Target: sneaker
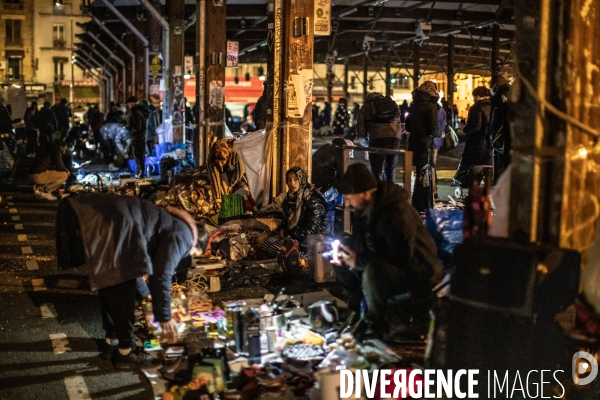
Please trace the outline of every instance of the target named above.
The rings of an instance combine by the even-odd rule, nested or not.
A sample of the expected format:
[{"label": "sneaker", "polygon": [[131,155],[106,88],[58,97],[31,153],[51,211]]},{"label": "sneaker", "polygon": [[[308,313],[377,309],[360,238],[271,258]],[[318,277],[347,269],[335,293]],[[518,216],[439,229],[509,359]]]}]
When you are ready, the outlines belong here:
[{"label": "sneaker", "polygon": [[39,200],[42,200],[43,199],[42,194],[43,193],[39,190],[35,190],[34,193],[35,198]]},{"label": "sneaker", "polygon": [[100,345],[100,357],[105,360],[109,360],[113,357],[114,353],[118,352],[118,346],[116,345],[111,345],[107,343],[105,342],[107,341],[102,341]]},{"label": "sneaker", "polygon": [[41,192],[40,190],[40,196],[44,199],[53,201],[58,199],[56,197],[50,193],[46,192]]},{"label": "sneaker", "polygon": [[122,370],[128,370],[136,368],[149,368],[156,367],[160,365],[160,361],[154,358],[141,347],[135,347],[128,355],[124,356],[117,350],[113,355],[115,369]]}]

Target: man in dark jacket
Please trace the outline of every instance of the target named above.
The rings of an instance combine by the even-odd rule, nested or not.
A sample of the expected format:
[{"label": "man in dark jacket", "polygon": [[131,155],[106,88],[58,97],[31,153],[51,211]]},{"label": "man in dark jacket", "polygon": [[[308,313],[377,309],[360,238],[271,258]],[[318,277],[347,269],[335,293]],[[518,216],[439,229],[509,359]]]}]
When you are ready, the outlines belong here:
[{"label": "man in dark jacket", "polygon": [[131,113],[128,125],[132,140],[132,150],[136,165],[136,178],[141,178],[144,176],[145,168],[144,162],[146,142],[147,121],[149,116],[149,112],[142,104],[138,103],[137,97],[131,96],[127,101],[128,105],[131,109]]},{"label": "man in dark jacket", "polygon": [[44,102],[43,106],[39,112],[39,120],[40,138],[39,136],[40,146],[53,141],[53,136],[54,132],[57,128],[57,124],[56,117],[52,109],[51,110],[50,102]]},{"label": "man in dark jacket", "polygon": [[57,124],[57,128],[61,133],[61,138],[64,138],[66,135],[70,125],[70,120],[71,112],[67,105],[68,101],[64,98],[61,98],[60,102],[53,106],[53,111],[56,117]]},{"label": "man in dark jacket", "polygon": [[486,133],[488,132],[488,123],[491,109],[490,94],[490,90],[482,86],[474,88],[472,94],[476,103],[469,109],[467,123],[463,130],[466,137],[465,145],[458,169],[453,179],[452,186],[459,186],[463,188],[467,188],[469,184],[469,172],[471,167],[481,165],[491,165],[492,161]]},{"label": "man in dark jacket", "polygon": [[338,189],[338,185],[343,173],[343,164],[344,160],[343,151],[343,146],[347,145],[351,146],[353,145],[351,141],[339,138],[335,138],[331,144],[326,144],[320,147],[312,156],[312,182],[317,189],[323,194],[332,187]]},{"label": "man in dark jacket", "polygon": [[409,137],[408,150],[413,151],[413,164],[416,168],[417,176],[414,183],[412,201],[413,206],[420,212],[433,207],[432,176],[433,172],[431,167],[434,163],[433,154],[434,145],[433,138],[442,136],[438,125],[438,109],[436,105],[438,96],[437,89],[437,85],[431,81],[427,81],[420,85],[418,89],[412,92],[413,101],[410,106],[405,128],[410,133]]},{"label": "man in dark jacket", "polygon": [[3,98],[0,95],[0,134],[7,133],[11,133],[12,135],[13,129],[13,125],[11,116],[7,108],[5,107]]},{"label": "man in dark jacket", "polygon": [[106,359],[113,358],[116,369],[126,369],[136,365],[147,366],[155,364],[155,360],[140,348],[135,348],[134,334],[136,285],[138,278],[148,274],[148,284],[152,298],[152,307],[154,318],[159,324],[163,335],[173,334],[178,332],[170,311],[172,275],[178,267],[190,262],[189,255],[194,250],[198,235],[195,221],[186,211],[172,208],[162,209],[147,201],[136,197],[94,194],[85,196],[71,197],[61,203],[57,212],[56,239],[59,268],[73,268],[85,264],[90,270],[89,282],[92,290],[98,291],[103,324],[106,334],[101,356]]},{"label": "man in dark jacket", "polygon": [[58,199],[51,193],[66,181],[70,173],[63,163],[62,158],[65,144],[58,138],[57,143],[51,142],[44,144],[36,155],[29,172],[30,178],[34,183],[34,193],[37,199],[56,200]]},{"label": "man in dark jacket", "polygon": [[418,214],[410,204],[407,192],[394,183],[387,181],[377,181],[364,164],[351,164],[340,181],[340,191],[344,196],[344,205],[352,211],[352,235],[350,241],[341,246],[340,257],[344,263],[336,267],[336,278],[346,293],[348,307],[355,312],[359,312],[364,289],[368,306],[368,318],[377,332],[387,330],[386,312],[388,308],[388,301],[395,296],[401,295],[411,299],[411,304],[417,304],[421,306],[404,310],[406,314],[423,320],[427,318],[428,307],[432,298],[431,289],[443,278],[443,268],[436,255],[436,245],[425,228]]},{"label": "man in dark jacket", "polygon": [[507,79],[502,75],[496,75],[492,78],[491,85],[491,104],[490,119],[488,127],[487,138],[490,143],[493,150],[494,176],[494,186],[500,176],[510,163],[510,152],[511,142],[508,115],[508,97],[510,85]]},{"label": "man in dark jacket", "polygon": [[146,145],[148,155],[151,156],[155,146],[158,142],[158,135],[156,131],[158,127],[162,122],[162,111],[160,108],[160,101],[157,99],[151,99],[151,103],[148,107],[149,115],[147,122]]},{"label": "man in dark jacket", "polygon": [[[368,138],[369,142],[369,147],[397,150],[400,148],[400,111],[396,104],[397,113],[395,117],[388,122],[378,122],[373,118],[377,117],[372,115],[372,103],[384,98],[381,93],[374,92],[368,94],[365,104],[362,106],[358,116],[357,127],[357,139]],[[395,182],[395,171],[398,155],[389,155],[369,153],[369,160],[372,173],[379,179],[383,171],[386,180]]]}]

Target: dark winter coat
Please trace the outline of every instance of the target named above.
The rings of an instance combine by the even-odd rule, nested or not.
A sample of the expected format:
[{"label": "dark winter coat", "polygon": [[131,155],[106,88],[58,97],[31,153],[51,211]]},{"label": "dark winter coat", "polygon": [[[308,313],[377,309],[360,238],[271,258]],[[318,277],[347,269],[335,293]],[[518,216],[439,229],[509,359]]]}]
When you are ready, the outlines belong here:
[{"label": "dark winter coat", "polygon": [[39,112],[36,108],[32,107],[28,107],[25,112],[24,117],[25,126],[27,130],[33,130],[38,129],[39,121],[38,123],[39,117]]},{"label": "dark winter coat", "polygon": [[10,114],[4,105],[0,103],[0,133],[12,133],[13,127],[11,116]]},{"label": "dark winter coat", "polygon": [[[282,227],[287,235],[301,243],[301,251],[306,251],[307,239],[308,235],[319,234],[325,233],[326,227],[326,220],[327,204],[323,197],[314,189],[309,198],[303,201],[300,216],[297,224],[292,229],[288,229],[283,225]],[[295,201],[290,203],[284,199],[282,206],[284,217],[287,220],[294,210],[296,205]]]},{"label": "dark winter coat", "polygon": [[491,153],[486,135],[491,108],[491,103],[489,99],[484,99],[476,102],[469,110],[467,123],[463,130],[466,137],[464,150],[454,179],[461,183],[461,187],[468,188],[468,174],[471,167],[478,165],[488,165],[492,164]]},{"label": "dark winter coat", "polygon": [[413,294],[427,296],[435,285],[440,282],[443,276],[443,267],[437,256],[436,244],[424,226],[417,212],[408,201],[409,197],[407,192],[392,182],[386,181],[379,181],[374,197],[373,204],[368,216],[360,215],[356,213],[352,213],[352,241],[351,246],[357,255],[357,270],[363,270],[370,264],[377,265],[383,263],[391,264],[400,270],[408,276],[409,291]]},{"label": "dark winter coat", "polygon": [[423,91],[417,90],[412,92],[413,97],[413,101],[410,105],[409,110],[409,115],[406,120],[405,130],[410,133],[409,137],[408,150],[413,152],[413,165],[417,166],[427,164],[429,151],[433,148],[433,138],[441,135],[438,124],[438,109],[432,100],[432,96]]},{"label": "dark winter coat", "polygon": [[316,188],[323,193],[330,189],[332,186],[337,188],[337,184],[341,178],[344,169],[343,166],[343,151],[341,147],[347,143],[344,143],[339,146],[334,145],[335,142],[342,139],[335,139],[334,143],[321,146],[312,156],[312,182]]},{"label": "dark winter coat", "polygon": [[335,115],[334,123],[333,128],[333,135],[343,135],[346,129],[349,125],[348,121],[349,117],[347,112],[347,108],[345,104],[340,104],[337,109]]},{"label": "dark winter coat", "polygon": [[54,113],[50,107],[45,106],[40,109],[39,114],[39,129],[46,133],[53,133],[57,128],[57,122],[56,117]]},{"label": "dark winter coat", "polygon": [[47,142],[37,153],[29,172],[31,174],[37,174],[52,170],[55,171],[61,171],[68,172],[69,170],[63,165],[61,149],[57,145],[52,142]]},{"label": "dark winter coat", "polygon": [[380,123],[372,121],[368,121],[365,119],[366,107],[371,107],[370,101],[367,101],[361,108],[360,112],[358,114],[358,118],[356,127],[357,137],[360,138],[368,138],[370,142],[382,138],[400,138],[400,130],[399,128],[400,120],[399,116],[392,121],[384,123]]},{"label": "dark winter coat", "polygon": [[149,116],[147,122],[147,126],[146,141],[157,141],[157,137],[156,128],[161,124],[162,118],[162,111],[151,105],[148,108],[149,112]]},{"label": "dark winter coat", "polygon": [[60,103],[53,106],[52,109],[56,118],[57,124],[57,129],[66,132],[69,128],[69,124],[70,112],[66,105],[67,104]]},{"label": "dark winter coat", "polygon": [[131,115],[129,119],[128,127],[133,141],[145,141],[147,128],[147,122],[149,115],[149,111],[141,104],[136,104],[131,110]]},{"label": "dark winter coat", "polygon": [[84,196],[70,197],[62,201],[58,209],[56,227],[57,256],[59,268],[80,267],[84,262],[90,271],[90,288],[96,290],[117,285],[145,275],[149,275],[148,284],[152,295],[153,311],[157,321],[163,322],[171,320],[170,307],[172,275],[180,263],[188,262],[193,239],[192,233],[186,223],[146,200],[131,196],[117,196],[109,194],[93,194]]},{"label": "dark winter coat", "polygon": [[488,130],[486,134],[488,140],[492,140],[492,135],[501,130],[501,135],[504,140],[509,139],[508,104],[507,100],[510,87],[510,85],[506,84],[499,87],[496,93],[492,97],[490,101],[491,108],[489,118]]}]

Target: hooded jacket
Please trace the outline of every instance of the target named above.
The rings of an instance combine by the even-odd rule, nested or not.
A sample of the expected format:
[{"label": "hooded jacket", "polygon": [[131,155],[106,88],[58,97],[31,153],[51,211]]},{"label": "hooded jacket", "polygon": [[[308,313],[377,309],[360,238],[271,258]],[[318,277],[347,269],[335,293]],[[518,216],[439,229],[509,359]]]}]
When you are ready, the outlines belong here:
[{"label": "hooded jacket", "polygon": [[130,196],[117,196],[109,194],[93,194],[84,196],[70,197],[62,201],[58,209],[56,224],[56,238],[58,265],[61,269],[78,267],[85,263],[90,271],[89,285],[93,291],[120,284],[149,274],[148,285],[152,295],[153,310],[156,321],[165,322],[171,320],[170,309],[172,276],[179,264],[188,261],[189,252],[192,247],[193,237],[191,230],[185,222],[146,200]]},{"label": "hooded jacket", "polygon": [[393,265],[409,276],[410,292],[418,296],[428,296],[433,286],[440,282],[443,276],[443,267],[437,256],[436,244],[424,226],[417,212],[409,202],[408,192],[391,182],[379,180],[370,211],[363,215],[352,213],[352,247],[357,253],[357,269],[363,270],[370,264],[386,263]]},{"label": "hooded jacket", "polygon": [[4,104],[0,103],[0,133],[12,133],[13,127],[12,120],[10,115]]},{"label": "hooded jacket", "polygon": [[114,142],[117,148],[121,154],[125,156],[127,153],[132,140],[131,136],[128,130],[122,124],[116,123],[107,123],[100,127],[100,133],[102,140],[106,141],[110,140]]},{"label": "hooded jacket", "polygon": [[410,133],[408,146],[408,150],[414,152],[413,165],[417,166],[428,161],[428,152],[433,146],[433,138],[441,135],[438,125],[438,109],[432,100],[432,96],[423,91],[415,90],[412,94],[413,100],[409,108],[409,114],[406,120],[405,128]]},{"label": "hooded jacket", "polygon": [[65,166],[62,160],[62,153],[60,148],[54,142],[49,142],[42,147],[38,152],[30,169],[29,173],[33,175],[42,173],[46,171],[59,171],[70,172]]},{"label": "hooded jacket", "polygon": [[147,125],[147,121],[149,116],[149,112],[143,105],[138,103],[131,110],[131,115],[129,121],[129,129],[133,141],[140,140],[145,141],[146,135]]},{"label": "hooded jacket", "polygon": [[367,100],[358,113],[358,118],[356,126],[357,138],[366,138],[368,133],[369,142],[382,138],[400,138],[400,132],[399,128],[400,120],[400,116],[392,121],[385,123],[380,123],[372,121],[367,121],[365,118],[365,113],[366,107],[371,107],[370,102],[377,100],[377,97]]}]

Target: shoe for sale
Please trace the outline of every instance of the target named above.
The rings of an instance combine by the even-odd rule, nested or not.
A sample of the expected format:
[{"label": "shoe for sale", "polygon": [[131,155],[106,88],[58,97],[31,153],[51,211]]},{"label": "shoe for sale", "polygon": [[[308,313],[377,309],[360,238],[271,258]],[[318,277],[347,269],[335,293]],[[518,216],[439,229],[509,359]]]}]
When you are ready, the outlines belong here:
[{"label": "shoe for sale", "polygon": [[105,342],[107,341],[102,341],[100,345],[100,357],[105,360],[111,360],[114,355],[114,353],[118,352],[118,346],[116,345],[111,345],[107,343]]},{"label": "shoe for sale", "polygon": [[156,367],[160,365],[160,361],[154,358],[149,354],[141,347],[135,347],[129,354],[125,356],[121,355],[118,349],[114,354],[114,365],[115,369],[124,370],[128,370],[136,368],[149,368]]},{"label": "shoe for sale", "polygon": [[41,192],[40,190],[40,194],[42,198],[48,200],[53,201],[57,200],[57,197],[56,197],[50,193],[46,192]]}]

